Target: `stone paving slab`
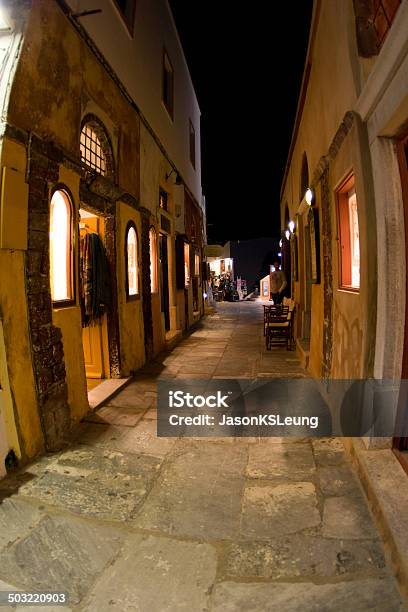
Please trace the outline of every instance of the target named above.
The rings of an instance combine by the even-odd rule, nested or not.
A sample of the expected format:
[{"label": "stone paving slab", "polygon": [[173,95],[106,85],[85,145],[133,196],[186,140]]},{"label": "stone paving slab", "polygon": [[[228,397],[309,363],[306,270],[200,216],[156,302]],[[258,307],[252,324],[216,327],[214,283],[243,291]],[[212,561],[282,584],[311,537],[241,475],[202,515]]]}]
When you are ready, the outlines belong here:
[{"label": "stone paving slab", "polygon": [[16,495],[5,499],[0,504],[0,549],[20,538],[27,534],[40,520],[44,514],[44,511],[40,510],[38,506],[29,503]]},{"label": "stone paving slab", "polygon": [[22,495],[34,498],[47,504],[68,509],[72,512],[105,519],[127,520],[144,498],[157,475],[160,463],[157,459],[149,456],[126,456],[117,452],[110,452],[97,448],[92,450],[84,449],[74,450],[62,455],[49,471],[19,488]]},{"label": "stone paving slab", "polygon": [[119,552],[123,538],[122,534],[114,529],[94,523],[64,516],[46,516],[41,521],[38,528],[22,539],[0,552],[0,579],[16,585],[22,589],[52,591],[68,591],[71,604],[79,602],[92,585],[95,579],[114,558]]},{"label": "stone paving slab", "polygon": [[251,478],[256,478],[295,480],[302,481],[309,480],[314,476],[316,469],[312,451],[310,445],[284,444],[264,445],[266,444],[255,444],[250,447],[249,452],[249,459],[247,469],[247,476]]},{"label": "stone paving slab", "polygon": [[215,538],[226,539],[236,536],[239,526],[242,492],[244,484],[244,473],[246,462],[246,453],[239,447],[233,444],[224,445],[205,441],[205,444],[191,445],[187,451],[178,455],[162,474],[148,497],[135,521],[136,526],[144,529],[157,530],[182,536],[211,539]]},{"label": "stone paving slab", "polygon": [[306,529],[320,526],[321,520],[318,508],[318,501],[314,485],[309,482],[301,482],[297,483],[283,484],[273,486],[257,486],[251,485],[246,487],[243,498],[241,531],[242,537],[259,540],[269,540],[285,534],[295,533]]},{"label": "stone paving slab", "polygon": [[350,465],[344,464],[346,465],[341,465],[320,467],[318,471],[319,482],[322,493],[326,496],[331,496],[344,495],[352,493],[357,493],[361,491],[360,485],[359,484]]},{"label": "stone paving slab", "polygon": [[153,420],[143,420],[137,427],[129,430],[112,446],[125,453],[143,453],[157,457],[164,457],[171,452],[177,439],[171,438],[157,437],[157,422]]},{"label": "stone paving slab", "polygon": [[353,495],[327,498],[324,503],[323,516],[323,523],[322,534],[327,537],[352,539],[375,538],[376,533],[371,516],[368,509],[366,501],[361,494],[357,495]]},{"label": "stone paving slab", "polygon": [[275,583],[259,584],[228,582],[221,583],[217,585],[212,597],[211,612],[296,612],[302,610],[306,612],[344,612],[348,610],[355,612],[405,612],[406,608],[402,602],[394,578],[388,577],[383,579],[374,578],[329,584],[295,583]]},{"label": "stone paving slab", "polygon": [[117,406],[113,406],[109,405],[102,408],[96,412],[88,416],[83,420],[86,422],[90,422],[102,424],[115,425],[121,426],[134,427],[143,416],[146,409],[136,408],[132,406],[127,407]]},{"label": "stone paving slab", "polygon": [[317,438],[312,440],[313,449],[316,463],[323,466],[332,465],[337,465],[347,461],[345,449],[340,439],[336,438]]},{"label": "stone paving slab", "polygon": [[207,544],[186,542],[151,536],[134,535],[128,537],[123,552],[111,568],[100,579],[95,585],[83,608],[89,612],[110,612],[114,610],[122,612],[173,612],[177,611],[196,612],[208,610],[208,601],[210,589],[215,579],[217,561],[215,548]]},{"label": "stone paving slab", "polygon": [[240,578],[263,578],[280,579],[302,577],[330,577],[361,572],[378,573],[385,568],[385,560],[381,544],[376,541],[336,540],[301,534],[295,534],[283,538],[278,536],[270,542],[243,542],[233,543],[229,549],[224,572],[225,577]]}]

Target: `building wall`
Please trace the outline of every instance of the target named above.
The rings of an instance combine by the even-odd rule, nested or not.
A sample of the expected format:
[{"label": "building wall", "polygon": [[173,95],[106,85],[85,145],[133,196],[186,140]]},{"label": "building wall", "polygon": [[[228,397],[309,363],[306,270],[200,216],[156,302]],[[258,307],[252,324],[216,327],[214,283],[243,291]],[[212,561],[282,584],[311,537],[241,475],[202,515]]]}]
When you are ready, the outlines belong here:
[{"label": "building wall", "polygon": [[[113,0],[69,0],[67,4],[77,13],[83,10],[102,9],[102,13],[88,16],[79,21],[100,50],[146,118],[149,124],[158,135],[164,147],[198,202],[201,200],[200,127],[200,111],[183,52],[168,4],[166,0],[137,0],[136,5],[134,32],[130,34]],[[174,120],[171,119],[162,101],[162,64],[164,47],[169,55],[174,71]],[[189,156],[189,118],[193,121],[196,137],[196,170],[192,166]]]},{"label": "building wall", "polygon": [[[315,377],[332,378],[374,378],[399,379],[407,353],[406,234],[404,230],[404,199],[397,153],[399,139],[405,134],[408,123],[408,52],[406,44],[406,33],[408,29],[408,3],[401,3],[384,42],[380,48],[374,45],[368,4],[363,1],[345,2],[315,1],[308,60],[311,64],[304,101],[282,192],[281,213],[284,220],[285,205],[289,204],[290,216],[298,221],[299,259],[299,281],[295,283],[294,292],[301,311],[304,304],[304,278],[306,265],[303,251],[304,237],[304,203],[298,210],[300,174],[303,152],[307,152],[311,185],[315,192],[315,203],[320,219],[320,251],[321,283],[312,286],[311,329],[308,369]],[[361,285],[358,293],[339,290],[339,242],[335,190],[351,168],[354,172],[358,207],[361,259],[360,265]],[[372,438],[369,433],[364,440],[369,447],[383,447],[398,443],[390,438]],[[397,413],[397,398],[394,405],[390,401],[387,408],[393,416]],[[303,327],[298,319],[297,332],[300,339]],[[331,404],[335,407],[342,398],[341,393]]]},{"label": "building wall", "polygon": [[[354,108],[362,86],[362,67],[357,50],[353,3],[348,1],[315,2],[314,15],[315,30],[311,36],[312,45],[309,51],[310,74],[300,122],[282,192],[281,211],[282,220],[287,205],[291,219],[297,221],[299,264],[299,279],[294,284],[294,295],[298,304],[296,332],[300,340],[307,326],[304,321],[310,316],[310,345],[306,361],[310,371],[315,377],[356,378],[372,375],[373,365],[373,349],[371,340],[375,331],[376,317],[376,265],[374,257],[368,258],[366,254],[376,252],[376,230],[372,204],[372,175],[366,128],[355,114],[347,115]],[[352,169],[355,175],[358,206],[361,255],[361,287],[358,293],[341,290],[338,266],[338,242],[336,188]],[[306,241],[308,205],[303,205],[299,210],[302,163],[305,152],[309,169],[309,183],[315,189],[315,204],[319,216],[320,262],[321,278],[319,284],[312,284],[310,291],[310,307],[307,307],[307,268]]]},{"label": "building wall", "polygon": [[[181,302],[176,287],[175,235],[185,233],[185,185],[175,185],[174,163],[185,180],[189,179],[193,205],[198,210],[201,201],[198,108],[189,76],[167,4],[161,1],[151,14],[148,4],[138,3],[141,19],[145,20],[145,31],[139,33],[139,41],[166,37],[166,48],[173,58],[176,76],[175,126],[164,127],[153,113],[150,126],[113,71],[68,14],[64,2],[44,0],[29,3],[22,1],[4,3],[4,11],[12,26],[7,57],[0,56],[4,70],[0,88],[4,108],[0,157],[2,172],[13,179],[16,190],[5,190],[3,177],[2,215],[11,219],[14,206],[19,219],[7,233],[7,242],[0,247],[0,311],[4,333],[4,350],[1,354],[2,418],[1,439],[24,460],[49,449],[57,449],[73,423],[79,421],[88,411],[79,292],[79,208],[101,216],[104,240],[112,278],[112,307],[105,316],[108,330],[104,332],[109,354],[104,355],[110,377],[128,376],[163,348],[166,340],[159,293],[150,294],[149,227],[153,224],[158,234],[166,217],[168,223],[170,316],[172,333],[182,329],[180,313],[185,311],[184,293]],[[52,307],[49,272],[49,208],[52,192],[56,187],[66,189],[72,199],[74,258],[75,302],[63,308]],[[82,118],[89,113],[97,116],[105,128],[113,153],[114,177],[102,177],[89,172],[80,161],[79,140]],[[130,301],[125,296],[125,230],[130,219],[136,224],[138,239],[140,297]],[[189,150],[188,121],[190,114],[196,122],[197,150],[197,172],[192,173],[186,162]],[[151,67],[158,57],[150,57],[151,50],[145,47],[138,57],[143,65],[137,83],[145,79],[146,92],[153,96],[150,86]],[[169,212],[159,211],[159,187],[169,193]]]}]

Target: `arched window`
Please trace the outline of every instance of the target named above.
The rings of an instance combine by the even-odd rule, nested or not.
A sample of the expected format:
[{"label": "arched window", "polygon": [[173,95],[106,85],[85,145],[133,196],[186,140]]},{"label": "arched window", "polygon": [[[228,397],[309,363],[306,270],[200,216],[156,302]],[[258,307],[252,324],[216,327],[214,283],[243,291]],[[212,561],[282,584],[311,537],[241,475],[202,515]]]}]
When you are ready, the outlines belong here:
[{"label": "arched window", "polygon": [[136,229],[133,222],[129,222],[126,230],[125,241],[125,252],[126,274],[126,286],[128,299],[135,298],[139,293],[139,272],[138,249],[138,243]]},{"label": "arched window", "polygon": [[157,279],[157,236],[154,227],[151,227],[149,231],[149,236],[150,258],[150,270],[151,288],[151,292],[155,294],[158,290]]},{"label": "arched window", "polygon": [[300,201],[304,198],[306,191],[309,186],[309,174],[308,163],[306,153],[303,154],[301,171],[300,186]]},{"label": "arched window", "polygon": [[112,150],[108,136],[104,127],[97,118],[91,115],[87,115],[84,120],[81,131],[80,144],[81,159],[86,165],[100,174],[106,176],[113,175],[114,168]]},{"label": "arched window", "polygon": [[74,298],[73,268],[72,219],[72,204],[68,195],[64,190],[56,190],[52,197],[50,207],[50,273],[51,295],[53,302],[61,302],[72,301]]}]

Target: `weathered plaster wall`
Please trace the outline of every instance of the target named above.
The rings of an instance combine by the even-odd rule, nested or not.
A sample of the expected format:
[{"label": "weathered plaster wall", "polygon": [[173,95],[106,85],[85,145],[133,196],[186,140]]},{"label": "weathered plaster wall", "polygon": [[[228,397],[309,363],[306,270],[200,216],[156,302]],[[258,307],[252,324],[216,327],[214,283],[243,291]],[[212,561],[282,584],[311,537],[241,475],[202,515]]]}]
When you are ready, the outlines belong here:
[{"label": "weathered plaster wall", "polygon": [[[373,203],[372,175],[366,130],[354,115],[343,124],[345,114],[354,108],[361,86],[361,67],[356,48],[353,2],[336,0],[332,2],[322,2],[314,45],[310,58],[312,63],[303,112],[281,200],[281,218],[284,219],[285,205],[289,205],[290,217],[294,220],[301,197],[300,182],[303,153],[307,155],[309,170],[309,184],[315,184],[315,205],[319,211],[321,283],[312,287],[312,309],[309,370],[315,376],[332,376],[338,378],[370,376],[373,368],[373,339],[375,334],[376,312],[376,230]],[[352,169],[355,174],[360,230],[361,269],[361,286],[358,294],[339,290],[337,218],[335,189]],[[294,292],[302,312],[304,306],[303,283],[305,269],[303,260],[304,240],[303,228],[298,228],[299,240],[299,282],[295,283]],[[298,316],[297,332],[301,333],[301,322]]]},{"label": "weathered plaster wall", "polygon": [[[37,407],[36,387],[34,378],[25,287],[25,255],[23,251],[16,250],[0,249],[0,308],[2,313],[5,345],[8,364],[9,383],[13,401],[17,428],[19,432],[22,453],[29,457],[36,455],[44,449],[43,435]],[[15,168],[24,174],[26,170],[26,152],[24,147],[4,137],[2,142],[1,159],[1,165]]]},{"label": "weathered plaster wall", "polygon": [[31,12],[20,59],[12,87],[7,115],[8,122],[22,129],[35,132],[38,136],[59,145],[73,156],[79,159],[79,139],[81,119],[86,112],[95,108],[103,121],[107,117],[106,126],[112,140],[120,142],[116,161],[117,177],[120,187],[139,198],[139,116],[111,78],[61,11],[57,3],[46,0],[37,0]]}]

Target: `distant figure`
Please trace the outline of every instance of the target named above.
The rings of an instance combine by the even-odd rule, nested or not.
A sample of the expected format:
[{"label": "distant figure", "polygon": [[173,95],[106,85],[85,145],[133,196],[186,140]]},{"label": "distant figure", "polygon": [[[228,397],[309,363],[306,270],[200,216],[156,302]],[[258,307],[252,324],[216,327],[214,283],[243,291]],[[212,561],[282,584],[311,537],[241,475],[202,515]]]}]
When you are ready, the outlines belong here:
[{"label": "distant figure", "polygon": [[287,284],[285,273],[280,269],[280,261],[276,258],[273,263],[274,270],[270,274],[270,289],[271,297],[273,300],[275,306],[282,303],[284,297],[283,292]]}]

